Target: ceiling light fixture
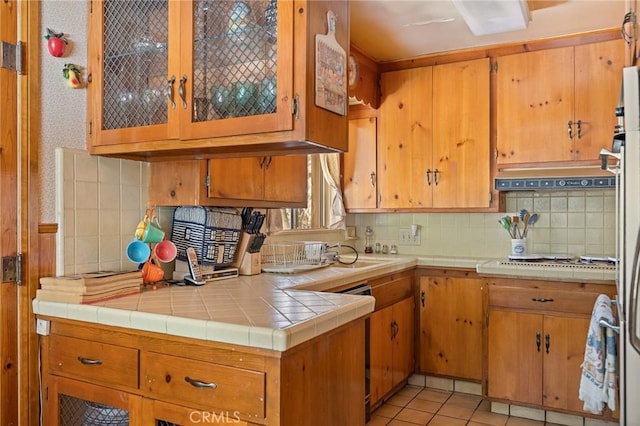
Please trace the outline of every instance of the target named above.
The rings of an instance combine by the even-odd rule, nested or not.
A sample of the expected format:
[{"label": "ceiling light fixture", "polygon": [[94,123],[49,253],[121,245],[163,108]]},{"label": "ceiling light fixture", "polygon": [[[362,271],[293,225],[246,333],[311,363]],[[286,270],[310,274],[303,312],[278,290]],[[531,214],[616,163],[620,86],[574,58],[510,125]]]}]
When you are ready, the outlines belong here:
[{"label": "ceiling light fixture", "polygon": [[404,24],[403,27],[420,26],[428,25],[436,23],[446,23],[454,21],[456,19],[453,17],[445,17],[443,18],[438,18],[424,21],[408,23]]},{"label": "ceiling light fixture", "polygon": [[526,29],[530,20],[530,15],[526,0],[451,0],[457,9],[474,35],[478,36],[519,30]]}]

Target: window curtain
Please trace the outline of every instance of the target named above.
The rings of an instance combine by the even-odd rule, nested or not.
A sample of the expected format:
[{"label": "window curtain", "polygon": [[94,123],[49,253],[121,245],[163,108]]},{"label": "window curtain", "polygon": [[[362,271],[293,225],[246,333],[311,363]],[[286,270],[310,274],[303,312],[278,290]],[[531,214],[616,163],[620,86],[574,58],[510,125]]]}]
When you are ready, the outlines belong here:
[{"label": "window curtain", "polygon": [[281,209],[266,209],[266,229],[265,231],[267,235],[273,234],[283,230],[283,220],[282,213]]},{"label": "window curtain", "polygon": [[338,153],[333,154],[320,154],[320,162],[323,173],[323,177],[332,190],[331,208],[329,212],[329,216],[328,229],[346,229],[346,215],[340,183],[340,158]]}]

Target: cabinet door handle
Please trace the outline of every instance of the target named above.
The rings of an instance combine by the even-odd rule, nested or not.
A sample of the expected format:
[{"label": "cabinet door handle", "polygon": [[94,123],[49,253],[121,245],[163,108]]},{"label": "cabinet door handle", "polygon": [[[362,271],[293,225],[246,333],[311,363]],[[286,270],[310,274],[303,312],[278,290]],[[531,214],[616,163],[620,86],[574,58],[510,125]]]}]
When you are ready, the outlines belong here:
[{"label": "cabinet door handle", "polygon": [[434,182],[435,186],[438,186],[438,177],[439,173],[440,173],[438,169],[436,168],[433,173],[434,177]]},{"label": "cabinet door handle", "polygon": [[270,156],[266,158],[265,167],[265,169],[268,169],[269,168],[272,161],[272,157]]},{"label": "cabinet door handle", "polygon": [[186,91],[185,84],[187,80],[187,76],[185,75],[184,74],[180,80],[179,89],[179,95],[182,101],[184,110],[185,109],[187,109],[188,105],[186,101]]},{"label": "cabinet door handle", "polygon": [[540,332],[536,332],[536,341],[537,351],[540,352],[541,348],[541,334]]},{"label": "cabinet door handle", "polygon": [[420,298],[423,309],[425,306],[425,292],[423,291],[421,291],[421,295]]},{"label": "cabinet door handle", "polygon": [[573,127],[573,122],[574,121],[570,120],[568,122],[568,136],[571,141],[573,138],[573,130],[572,125]]},{"label": "cabinet door handle", "polygon": [[207,388],[216,389],[218,385],[213,382],[205,382],[193,379],[189,378],[191,377],[185,376],[185,381],[195,387],[200,388]]},{"label": "cabinet door handle", "polygon": [[261,157],[259,163],[259,168],[262,169],[265,164],[266,158],[267,157]]},{"label": "cabinet door handle", "polygon": [[372,187],[375,187],[375,179],[376,173],[372,171],[370,175],[370,182]]},{"label": "cabinet door handle", "polygon": [[93,359],[87,358],[80,356],[78,356],[77,359],[84,365],[102,365],[102,360],[98,359]]},{"label": "cabinet door handle", "polygon": [[167,83],[166,94],[168,100],[170,101],[172,109],[176,109],[176,104],[174,100],[174,84],[176,79],[175,75],[172,75],[170,79],[169,79]]},{"label": "cabinet door handle", "polygon": [[577,138],[580,139],[581,137],[581,126],[582,122],[583,121],[579,120],[577,122]]},{"label": "cabinet door handle", "polygon": [[550,336],[549,334],[545,334],[545,345],[546,353],[549,354],[550,340]]},{"label": "cabinet door handle", "polygon": [[532,298],[532,301],[535,302],[545,303],[548,302],[552,302],[555,300],[551,298],[550,299],[544,298]]},{"label": "cabinet door handle", "polygon": [[426,181],[428,186],[431,186],[431,178],[430,180],[431,170],[429,169],[427,169],[426,174]]}]

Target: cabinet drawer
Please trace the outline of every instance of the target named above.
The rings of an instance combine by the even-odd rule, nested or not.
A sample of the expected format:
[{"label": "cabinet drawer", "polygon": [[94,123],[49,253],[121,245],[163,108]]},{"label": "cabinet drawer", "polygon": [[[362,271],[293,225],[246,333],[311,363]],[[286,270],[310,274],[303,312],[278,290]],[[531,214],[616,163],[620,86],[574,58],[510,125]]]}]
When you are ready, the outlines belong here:
[{"label": "cabinet drawer", "polygon": [[78,378],[83,378],[100,383],[124,386],[138,389],[138,350],[130,348],[63,336],[53,334],[49,338],[49,363],[51,372]]},{"label": "cabinet drawer", "polygon": [[375,305],[375,310],[379,310],[384,308],[413,295],[413,281],[412,276],[403,276],[378,285],[373,284],[372,289],[372,294],[376,300]]},{"label": "cabinet drawer", "polygon": [[591,314],[598,293],[593,292],[575,291],[566,291],[554,289],[541,289],[491,286],[489,293],[489,305],[492,307],[502,307],[540,311],[556,311],[565,313],[586,314]]},{"label": "cabinet drawer", "polygon": [[242,417],[265,418],[265,396],[266,376],[264,372],[250,370],[193,360],[150,352],[141,352],[141,387],[151,397],[172,402],[180,402],[193,407],[201,407],[207,410],[222,410],[232,412],[237,411]]}]

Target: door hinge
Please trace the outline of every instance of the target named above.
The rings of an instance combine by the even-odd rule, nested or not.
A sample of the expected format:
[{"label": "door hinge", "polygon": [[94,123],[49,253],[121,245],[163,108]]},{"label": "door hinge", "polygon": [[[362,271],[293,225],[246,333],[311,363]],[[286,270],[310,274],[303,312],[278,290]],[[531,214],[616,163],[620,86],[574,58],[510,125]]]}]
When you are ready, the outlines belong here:
[{"label": "door hinge", "polygon": [[0,44],[0,68],[3,68],[15,71],[20,75],[24,74],[23,73],[22,59],[23,53],[23,43],[19,41],[15,44],[10,43],[3,41]]},{"label": "door hinge", "polygon": [[209,189],[210,185],[210,181],[211,179],[209,174],[208,173],[205,177],[204,182],[205,187],[208,189]]},{"label": "door hinge", "polygon": [[293,114],[295,120],[297,121],[299,118],[299,96],[300,95],[296,94],[293,99],[292,106],[292,116]]},{"label": "door hinge", "polygon": [[5,283],[15,282],[19,285],[22,285],[22,279],[21,281],[22,271],[22,255],[23,254],[19,253],[15,256],[2,256],[2,282]]},{"label": "door hinge", "polygon": [[490,315],[486,314],[486,321],[485,319],[486,323],[486,326],[489,326],[489,316]]},{"label": "door hinge", "polygon": [[492,207],[493,205],[493,195],[492,191],[489,191],[489,207]]},{"label": "door hinge", "polygon": [[498,70],[498,62],[494,62],[493,64],[490,64],[490,73],[492,72],[497,74]]}]

